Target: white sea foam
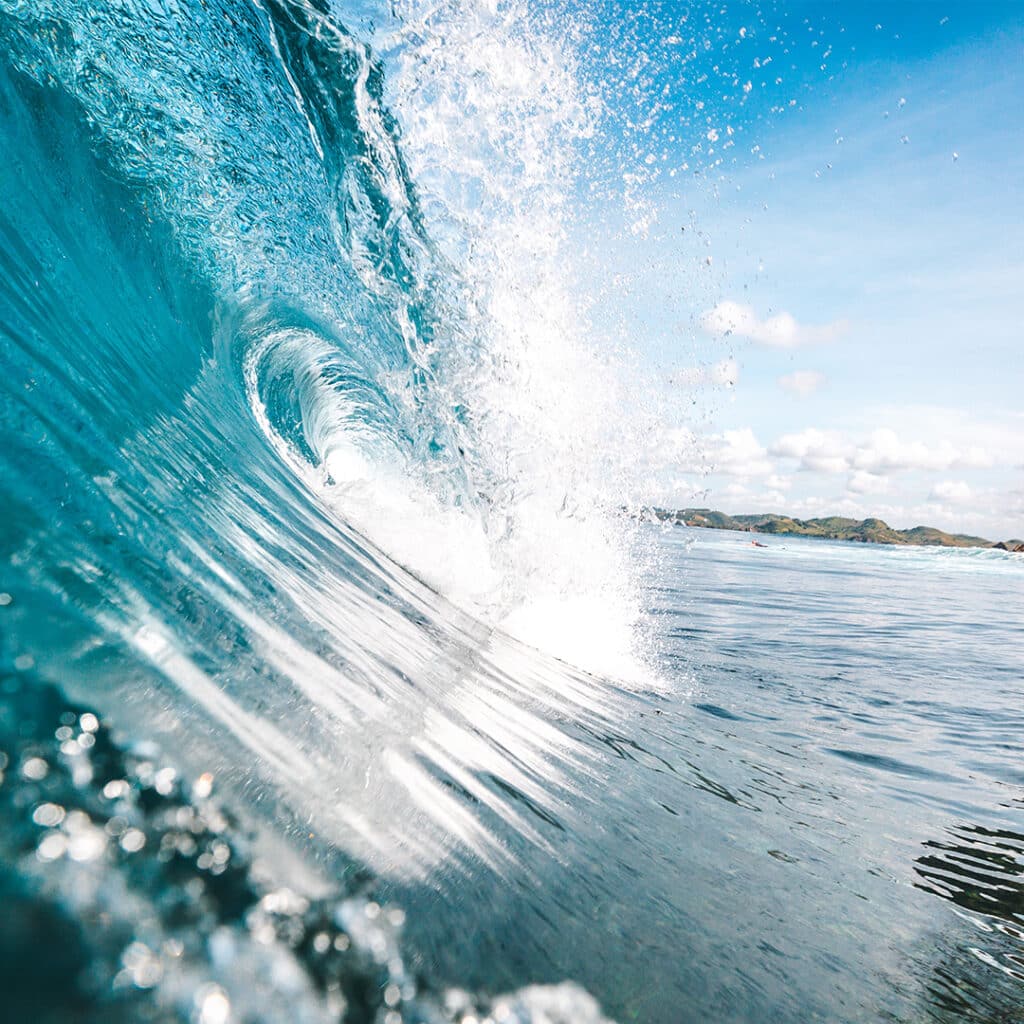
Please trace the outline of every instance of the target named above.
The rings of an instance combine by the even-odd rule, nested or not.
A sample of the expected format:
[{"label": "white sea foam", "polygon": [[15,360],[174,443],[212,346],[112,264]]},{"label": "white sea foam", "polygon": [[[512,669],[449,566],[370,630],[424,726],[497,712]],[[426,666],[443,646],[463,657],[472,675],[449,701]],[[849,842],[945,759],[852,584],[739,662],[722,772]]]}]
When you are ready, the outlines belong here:
[{"label": "white sea foam", "polygon": [[398,19],[381,32],[376,43],[386,62],[387,100],[400,125],[402,150],[432,239],[449,267],[442,300],[454,315],[435,342],[437,373],[427,414],[446,421],[460,441],[470,500],[455,506],[415,467],[367,462],[350,441],[322,431],[317,442],[333,484],[332,497],[345,516],[391,555],[455,600],[530,643],[598,673],[644,678],[636,627],[639,620],[636,558],[629,521],[619,514],[630,502],[638,439],[628,420],[642,421],[642,408],[627,411],[624,382],[632,378],[618,356],[593,345],[566,229],[579,176],[579,145],[595,128],[596,106],[580,85],[570,37],[517,4],[443,3],[424,11],[420,4],[397,4]]}]

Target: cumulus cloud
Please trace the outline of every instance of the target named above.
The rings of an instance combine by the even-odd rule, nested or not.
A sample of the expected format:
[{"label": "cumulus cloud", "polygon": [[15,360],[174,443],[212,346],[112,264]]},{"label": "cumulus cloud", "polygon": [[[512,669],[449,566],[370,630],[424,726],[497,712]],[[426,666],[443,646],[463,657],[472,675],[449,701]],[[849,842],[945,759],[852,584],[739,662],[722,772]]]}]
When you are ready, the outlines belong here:
[{"label": "cumulus cloud", "polygon": [[778,378],[778,384],[783,390],[802,398],[807,397],[821,388],[825,381],[825,375],[817,371],[803,370]]},{"label": "cumulus cloud", "polygon": [[847,484],[848,491],[855,495],[870,494],[877,494],[887,492],[889,485],[889,481],[887,477],[858,470],[852,474]]},{"label": "cumulus cloud", "polygon": [[925,405],[884,405],[863,409],[864,421],[885,425],[903,436],[933,439],[947,439],[966,452],[979,469],[999,464],[1009,466],[1019,462],[1024,448],[1024,412],[994,411],[983,419],[967,409],[954,407]]},{"label": "cumulus cloud", "polygon": [[843,321],[814,326],[801,324],[787,311],[763,319],[759,318],[752,307],[726,299],[702,315],[700,323],[703,330],[714,335],[737,335],[766,346],[785,349],[832,340],[846,331],[848,325]]},{"label": "cumulus cloud", "polygon": [[761,476],[771,473],[773,466],[764,447],[758,442],[751,428],[742,429],[725,431],[718,442],[712,457],[717,471],[736,476]]},{"label": "cumulus cloud", "polygon": [[809,428],[800,432],[783,435],[770,446],[769,451],[773,456],[798,460],[798,469],[802,471],[837,473],[846,471],[850,465],[850,446],[838,432]]},{"label": "cumulus cloud", "polygon": [[726,430],[721,434],[708,437],[695,449],[679,468],[684,472],[695,473],[713,472],[739,478],[767,476],[773,472],[774,466],[767,453],[749,427],[733,430]]},{"label": "cumulus cloud", "polygon": [[932,489],[930,496],[930,500],[961,504],[971,501],[974,496],[971,487],[964,481],[945,480],[936,484]]},{"label": "cumulus cloud", "polygon": [[800,432],[783,435],[769,447],[770,454],[777,457],[796,459],[800,471],[832,473],[853,472],[862,488],[871,483],[869,478],[916,470],[942,472],[952,469],[979,469],[993,467],[994,461],[990,454],[978,446],[959,446],[944,438],[927,442],[903,440],[894,430],[884,428],[873,431],[865,438],[854,440],[837,432],[809,428]]},{"label": "cumulus cloud", "polygon": [[766,511],[785,508],[786,497],[783,491],[774,487],[771,481],[778,478],[769,477],[762,485],[752,487],[743,482],[733,481],[722,487],[713,489],[708,496],[711,500],[721,499],[721,504],[723,508],[741,512]]},{"label": "cumulus cloud", "polygon": [[678,444],[673,445],[673,470],[691,479],[697,473],[713,488],[709,500],[719,499],[726,511],[782,511],[806,518],[821,515],[878,516],[901,528],[922,524],[999,539],[1024,535],[1024,492],[1019,474],[1011,472],[1024,448],[1024,434],[1015,420],[980,423],[965,417],[947,416],[918,423],[908,418],[898,424],[860,432],[812,427],[780,436],[765,446],[751,427],[727,430],[709,437],[681,430]]},{"label": "cumulus cloud", "polygon": [[945,439],[927,442],[919,441],[904,442],[892,429],[880,429],[872,432],[866,441],[859,445],[853,459],[854,468],[875,472],[910,470],[916,469],[942,471],[952,468],[988,468],[994,464],[990,455],[978,447],[960,447]]}]

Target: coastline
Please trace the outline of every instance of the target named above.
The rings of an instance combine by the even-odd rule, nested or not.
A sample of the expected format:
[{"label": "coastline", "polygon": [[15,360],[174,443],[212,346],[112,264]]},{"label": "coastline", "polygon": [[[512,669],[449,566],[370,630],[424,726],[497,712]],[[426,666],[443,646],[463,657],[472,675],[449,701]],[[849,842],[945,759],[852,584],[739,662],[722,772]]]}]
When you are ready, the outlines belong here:
[{"label": "coastline", "polygon": [[642,517],[653,521],[699,528],[711,528],[780,536],[793,536],[901,546],[931,546],[992,549],[1024,554],[1024,540],[1016,538],[1003,541],[993,541],[966,534],[951,534],[933,527],[919,526],[905,530],[896,530],[877,517],[858,520],[841,517],[827,517],[805,520],[774,513],[750,514],[732,516],[717,510],[698,508],[671,510],[653,507],[643,511]]}]

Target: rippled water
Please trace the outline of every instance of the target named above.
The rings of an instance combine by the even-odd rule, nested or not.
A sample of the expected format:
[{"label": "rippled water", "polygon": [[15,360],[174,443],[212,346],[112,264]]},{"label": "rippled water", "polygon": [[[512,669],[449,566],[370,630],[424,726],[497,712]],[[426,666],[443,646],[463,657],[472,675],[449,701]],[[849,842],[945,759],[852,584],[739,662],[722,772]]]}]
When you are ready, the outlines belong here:
[{"label": "rippled water", "polygon": [[[742,535],[679,529],[658,534],[661,573],[648,598],[665,647],[666,692],[645,695],[607,689],[598,708],[507,686],[451,694],[447,715],[459,714],[421,769],[424,805],[441,795],[449,848],[418,881],[375,877],[319,840],[319,811],[280,848],[277,828],[243,829],[215,806],[205,810],[206,775],[188,797],[156,748],[125,756],[101,743],[74,747],[97,721],[60,713],[67,703],[43,688],[29,703],[25,669],[7,677],[5,814],[13,891],[22,893],[4,939],[19,938],[16,959],[55,939],[45,914],[71,914],[80,937],[54,969],[119,973],[121,994],[100,1001],[105,1010],[174,1018],[171,979],[189,996],[178,1007],[219,992],[260,1019],[282,1019],[274,1001],[291,992],[312,1020],[348,1004],[355,1020],[376,1013],[482,1015],[488,1006],[456,992],[494,993],[574,979],[616,1020],[1015,1020],[1024,1005],[1024,794],[1020,645],[1024,635],[1020,556],[965,551],[889,549],[780,538],[758,550]],[[369,901],[401,915],[401,949],[376,968],[372,943],[333,961],[324,953],[355,942]],[[540,989],[519,996],[523,1021],[560,1001],[568,1021],[597,1014],[579,990]],[[394,829],[420,836],[430,817],[377,807]],[[155,1011],[145,970],[158,971],[160,999]],[[262,1012],[244,996],[260,975]],[[68,767],[67,783],[30,758]],[[27,905],[25,889],[57,902]],[[252,819],[237,793],[225,803]],[[395,1012],[382,999],[396,984]]]},{"label": "rippled water", "polygon": [[614,723],[580,733],[603,758],[592,779],[583,782],[573,817],[552,822],[546,831],[555,851],[524,851],[521,870],[499,878],[478,871],[470,881],[452,877],[412,920],[431,923],[415,940],[434,972],[453,977],[468,969],[476,982],[507,984],[530,975],[579,978],[620,1020],[1013,1020],[1024,1011],[1024,777],[1022,773],[1024,560],[1003,553],[867,547],[782,538],[756,550],[745,536],[709,531],[664,533],[660,586],[650,594],[673,686],[662,698],[623,703]]}]

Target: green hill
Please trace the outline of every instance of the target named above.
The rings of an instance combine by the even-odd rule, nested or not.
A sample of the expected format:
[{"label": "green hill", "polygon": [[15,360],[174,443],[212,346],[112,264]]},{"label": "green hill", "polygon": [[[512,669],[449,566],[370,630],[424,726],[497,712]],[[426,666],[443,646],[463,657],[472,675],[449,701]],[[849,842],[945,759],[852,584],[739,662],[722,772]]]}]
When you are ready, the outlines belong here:
[{"label": "green hill", "polygon": [[1002,550],[1024,552],[1024,542],[1016,539],[997,543],[972,535],[951,534],[936,528],[919,526],[906,530],[893,529],[881,519],[869,518],[861,521],[842,517],[827,517],[804,520],[777,514],[729,515],[720,511],[703,508],[676,510],[655,509],[648,510],[647,517],[660,521],[688,526],[787,536],[815,537],[877,544],[959,547],[998,548]]}]

